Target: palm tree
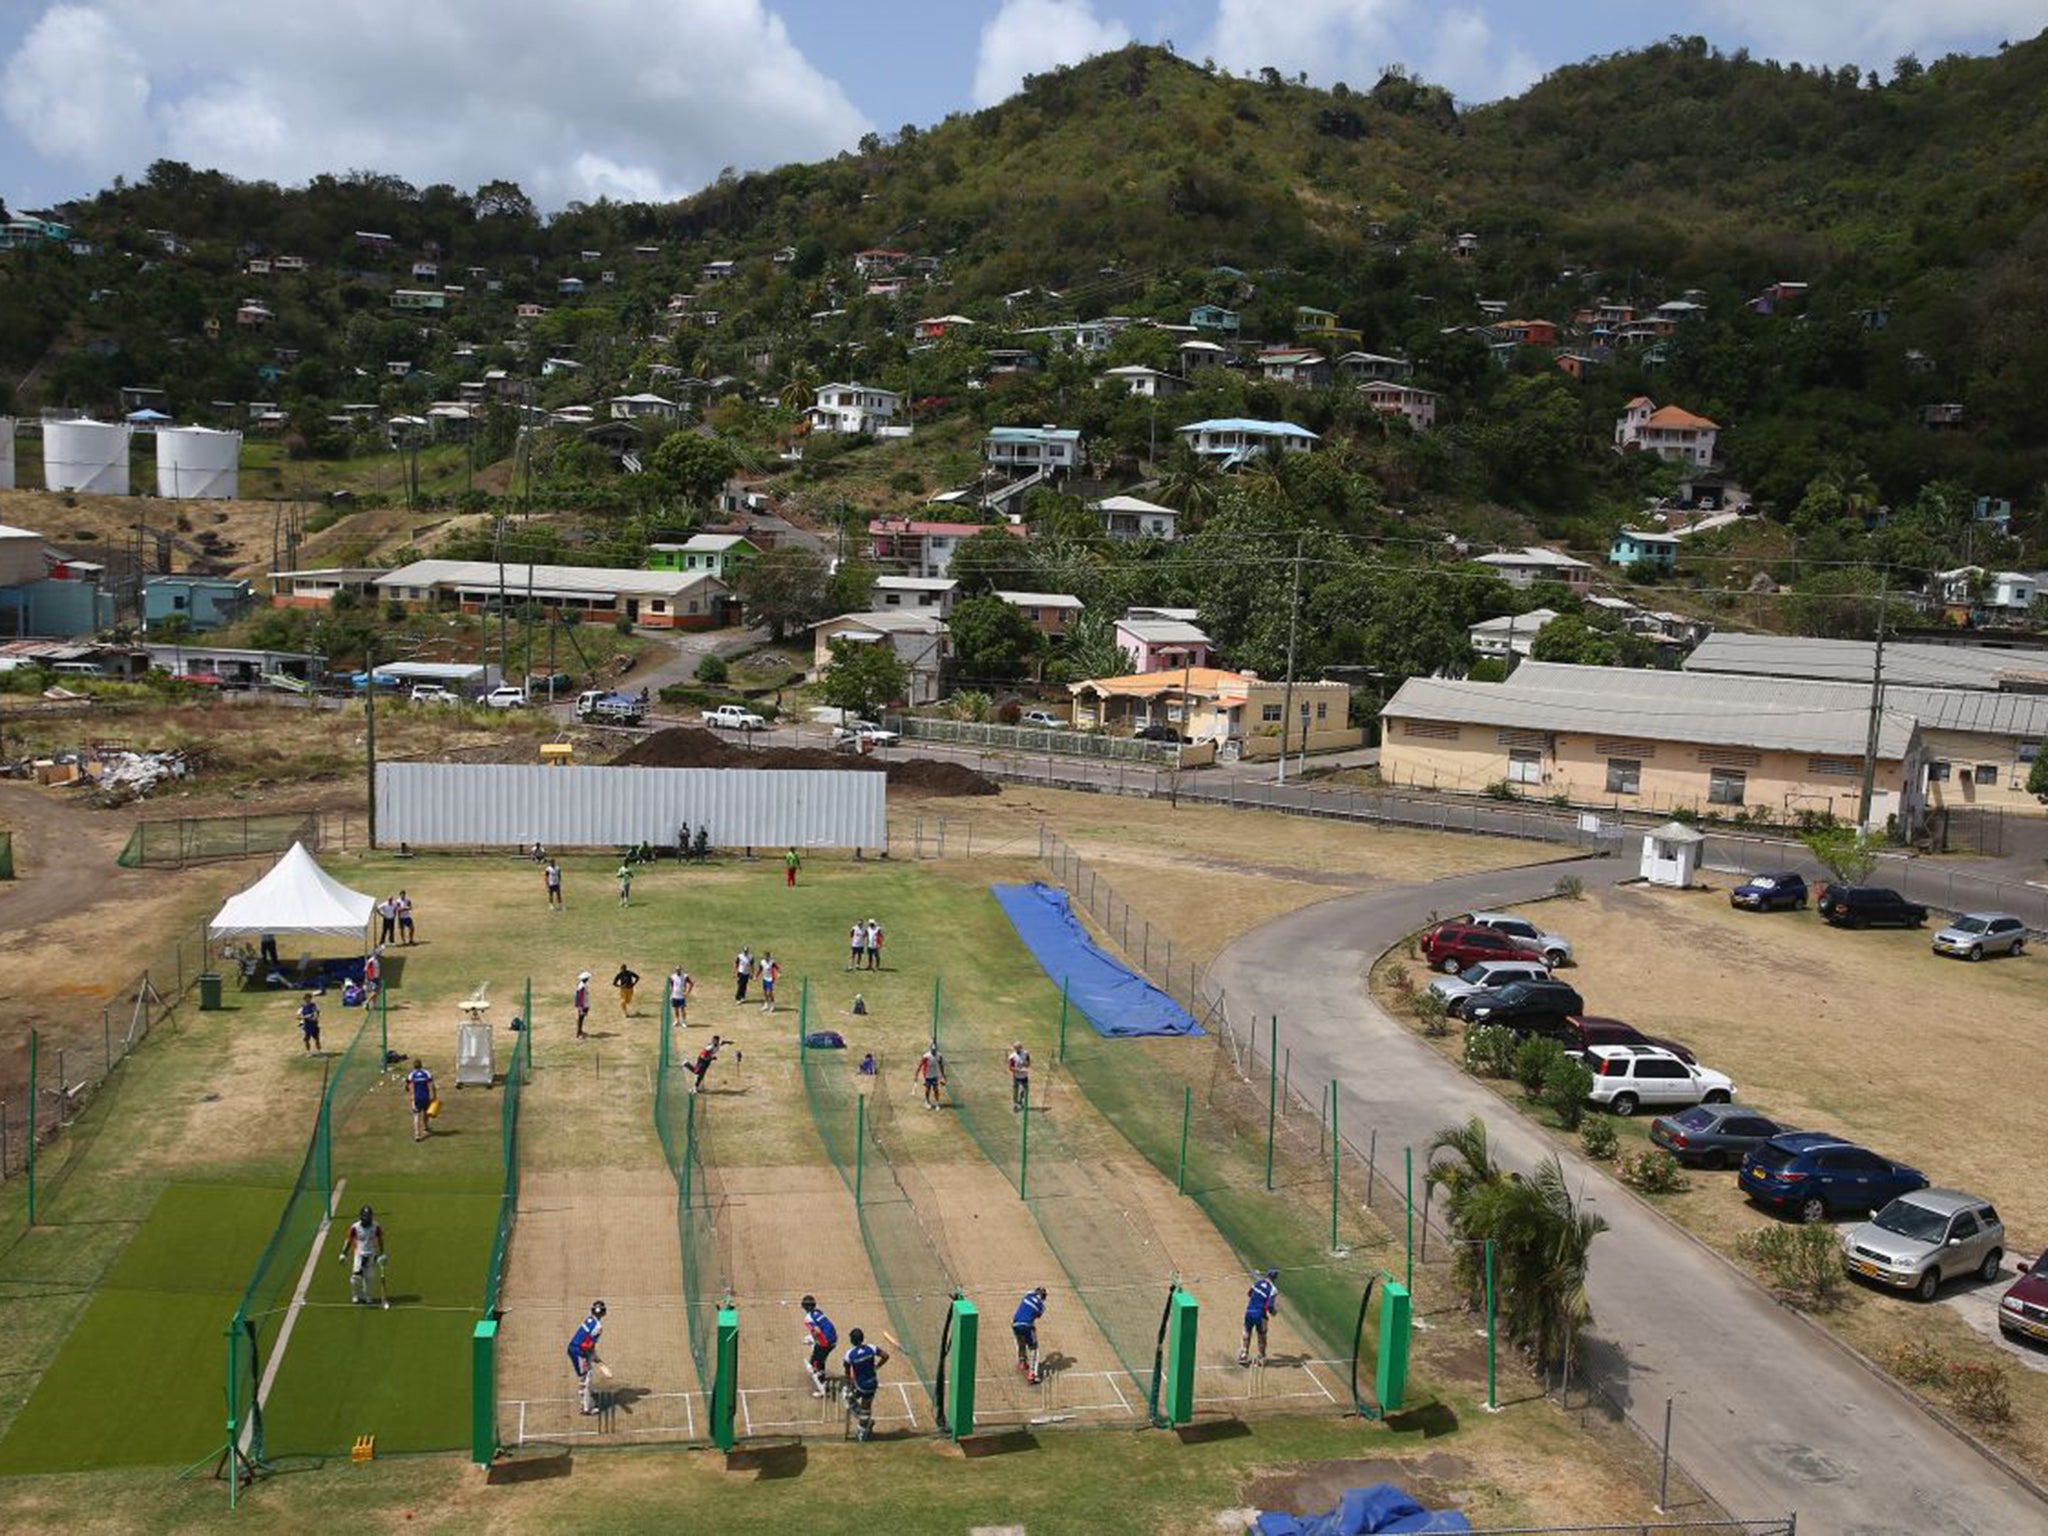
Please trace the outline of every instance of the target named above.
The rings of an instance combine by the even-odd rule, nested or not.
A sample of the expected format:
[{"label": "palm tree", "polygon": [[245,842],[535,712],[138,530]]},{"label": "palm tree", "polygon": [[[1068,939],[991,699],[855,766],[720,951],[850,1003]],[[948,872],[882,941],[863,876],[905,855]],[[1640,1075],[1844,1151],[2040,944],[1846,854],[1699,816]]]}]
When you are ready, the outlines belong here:
[{"label": "palm tree", "polygon": [[1213,458],[1197,452],[1184,440],[1169,459],[1158,493],[1163,504],[1173,507],[1195,525],[1213,512],[1219,499],[1221,474]]},{"label": "palm tree", "polygon": [[[1431,1142],[1427,1152],[1426,1187],[1443,1192],[1444,1217],[1454,1232],[1467,1239],[1459,1248],[1455,1274],[1462,1288],[1475,1300],[1483,1291],[1483,1260],[1474,1245],[1488,1234],[1475,1231],[1475,1207],[1488,1192],[1505,1182],[1502,1172],[1492,1159],[1485,1121],[1475,1115],[1462,1126],[1445,1127]],[[1453,1154],[1449,1160],[1438,1161],[1439,1151]]]},{"label": "palm tree", "polygon": [[793,371],[780,390],[778,398],[781,405],[792,412],[800,412],[812,403],[815,398],[817,387],[816,376],[809,368],[800,366]]}]

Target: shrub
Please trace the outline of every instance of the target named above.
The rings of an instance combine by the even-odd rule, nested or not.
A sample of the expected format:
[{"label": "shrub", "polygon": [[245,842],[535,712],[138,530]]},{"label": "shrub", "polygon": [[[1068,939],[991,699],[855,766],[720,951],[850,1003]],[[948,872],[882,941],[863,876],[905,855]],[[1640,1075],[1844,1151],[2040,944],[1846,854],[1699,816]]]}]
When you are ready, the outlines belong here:
[{"label": "shrub", "polygon": [[1518,1046],[1513,1032],[1502,1026],[1469,1023],[1465,1029],[1463,1058],[1466,1069],[1476,1075],[1498,1078],[1509,1076]]},{"label": "shrub", "polygon": [[1388,986],[1397,997],[1405,1001],[1411,1001],[1417,989],[1412,975],[1405,966],[1395,965],[1390,967],[1387,977]]},{"label": "shrub", "polygon": [[1947,1385],[1950,1377],[1951,1363],[1939,1346],[1925,1340],[1907,1339],[1885,1350],[1882,1357],[1886,1369],[1899,1379],[1912,1385],[1934,1387]]},{"label": "shrub", "polygon": [[1560,1051],[1544,1073],[1541,1099],[1555,1113],[1562,1128],[1567,1131],[1577,1130],[1583,1121],[1593,1079],[1587,1067],[1575,1058]]},{"label": "shrub", "polygon": [[713,685],[727,683],[730,673],[729,666],[723,657],[715,653],[708,653],[701,657],[694,670],[694,676],[699,681]]},{"label": "shrub", "polygon": [[1618,1144],[1618,1135],[1611,1121],[1604,1118],[1597,1118],[1584,1123],[1581,1132],[1583,1150],[1588,1157],[1601,1161],[1611,1161],[1616,1155]]},{"label": "shrub", "polygon": [[1482,792],[1489,798],[1504,801],[1512,801],[1517,799],[1518,795],[1512,783],[1504,778],[1487,784]]},{"label": "shrub", "polygon": [[1972,1364],[1957,1362],[1950,1369],[1949,1389],[1958,1409],[1966,1416],[1979,1422],[2002,1424],[2012,1421],[2012,1407],[2007,1376],[2004,1366],[1995,1363]]},{"label": "shrub", "polygon": [[1648,1150],[1621,1156],[1618,1162],[1618,1175],[1624,1183],[1644,1193],[1658,1194],[1679,1192],[1689,1187],[1679,1164],[1670,1154],[1660,1151]]},{"label": "shrub", "polygon": [[613,625],[615,631],[621,635],[631,635],[634,628],[634,622],[623,613],[614,618]]},{"label": "shrub", "polygon": [[1411,1005],[1425,1035],[1430,1038],[1442,1038],[1449,1033],[1448,1014],[1443,1000],[1426,990],[1413,991]]},{"label": "shrub", "polygon": [[1738,1241],[1738,1252],[1763,1270],[1772,1285],[1786,1295],[1822,1309],[1836,1304],[1845,1289],[1839,1246],[1833,1230],[1825,1223],[1793,1225],[1776,1225],[1743,1235]]},{"label": "shrub", "polygon": [[1578,876],[1564,875],[1558,878],[1554,886],[1554,894],[1559,898],[1574,901],[1583,900],[1584,890],[1583,882]]},{"label": "shrub", "polygon": [[1512,1060],[1512,1074],[1528,1097],[1536,1097],[1543,1089],[1546,1076],[1553,1064],[1563,1058],[1562,1048],[1556,1041],[1533,1036],[1516,1046]]}]

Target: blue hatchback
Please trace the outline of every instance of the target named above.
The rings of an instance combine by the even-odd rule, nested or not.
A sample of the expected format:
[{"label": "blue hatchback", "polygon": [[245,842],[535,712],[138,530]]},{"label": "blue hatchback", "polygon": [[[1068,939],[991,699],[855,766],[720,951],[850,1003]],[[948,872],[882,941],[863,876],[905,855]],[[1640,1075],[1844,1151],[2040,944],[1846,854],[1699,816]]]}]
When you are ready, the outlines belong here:
[{"label": "blue hatchback", "polygon": [[1739,909],[1762,911],[1803,909],[1808,902],[1809,894],[1806,882],[1799,873],[1787,871],[1755,873],[1732,890],[1730,896],[1731,905]]},{"label": "blue hatchback", "polygon": [[1810,1221],[1822,1220],[1836,1213],[1874,1211],[1901,1195],[1927,1187],[1930,1182],[1922,1172],[1825,1133],[1789,1132],[1775,1136],[1745,1155],[1737,1182],[1742,1191],[1760,1205]]}]

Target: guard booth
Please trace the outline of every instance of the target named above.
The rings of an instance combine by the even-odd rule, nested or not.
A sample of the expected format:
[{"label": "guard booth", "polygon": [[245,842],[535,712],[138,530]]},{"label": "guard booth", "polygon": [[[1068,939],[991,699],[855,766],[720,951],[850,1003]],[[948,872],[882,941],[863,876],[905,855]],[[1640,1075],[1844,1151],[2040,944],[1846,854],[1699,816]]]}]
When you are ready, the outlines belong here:
[{"label": "guard booth", "polygon": [[1640,875],[1648,884],[1683,889],[1693,885],[1705,841],[1704,835],[1693,828],[1674,820],[1645,834],[1641,852]]}]

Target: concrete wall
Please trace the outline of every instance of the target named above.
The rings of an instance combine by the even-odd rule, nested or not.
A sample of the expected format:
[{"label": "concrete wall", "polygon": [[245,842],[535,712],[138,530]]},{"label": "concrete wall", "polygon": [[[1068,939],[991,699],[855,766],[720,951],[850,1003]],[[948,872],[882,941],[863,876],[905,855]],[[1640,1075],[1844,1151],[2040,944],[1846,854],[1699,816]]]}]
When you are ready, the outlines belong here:
[{"label": "concrete wall", "polygon": [[[1310,731],[1305,748],[1311,754],[1347,750],[1363,745],[1366,733],[1361,729],[1350,728],[1340,730]],[[1251,761],[1271,760],[1280,756],[1280,739],[1277,733],[1269,736],[1249,735],[1241,742],[1241,757]],[[1303,743],[1300,731],[1290,732],[1287,750],[1290,754],[1302,751]]]}]

